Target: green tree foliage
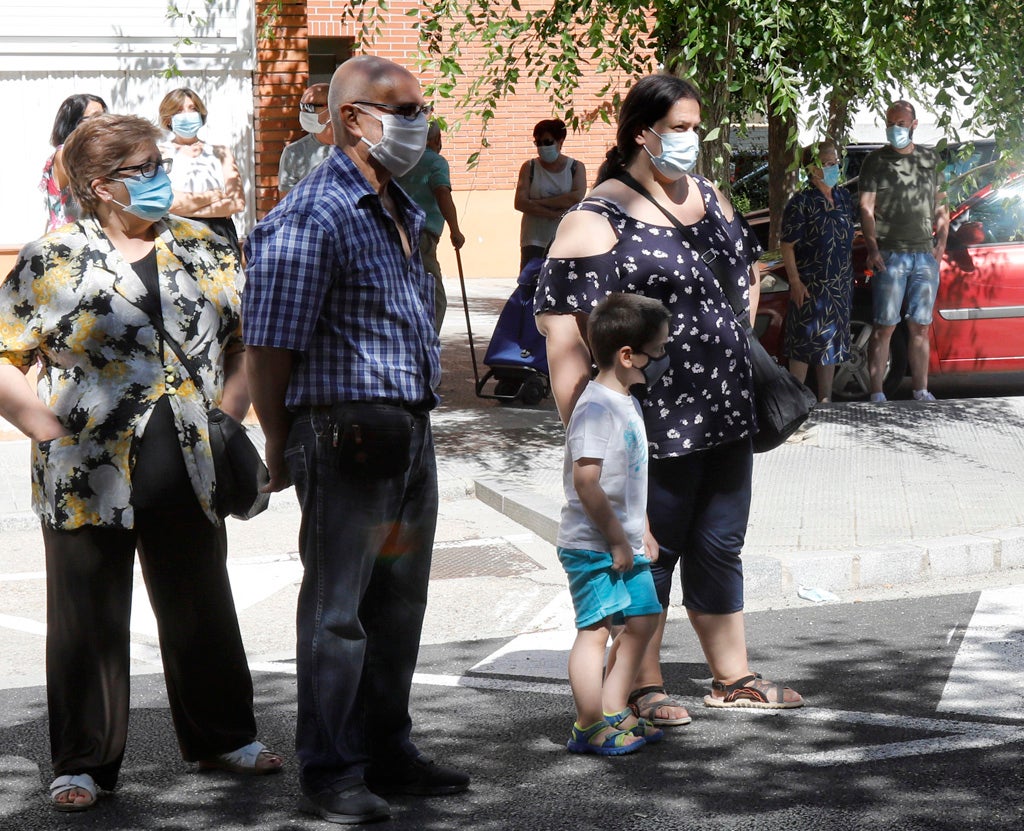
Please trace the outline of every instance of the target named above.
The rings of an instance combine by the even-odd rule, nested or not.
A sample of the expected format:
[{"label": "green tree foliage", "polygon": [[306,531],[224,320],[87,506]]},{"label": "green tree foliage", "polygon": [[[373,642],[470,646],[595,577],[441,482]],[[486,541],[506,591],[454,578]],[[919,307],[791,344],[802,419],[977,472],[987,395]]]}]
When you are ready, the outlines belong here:
[{"label": "green tree foliage", "polygon": [[[790,192],[797,154],[797,118],[804,119],[823,136],[846,140],[852,108],[865,103],[881,111],[891,97],[921,98],[925,88],[937,90],[934,101],[924,102],[954,139],[961,130],[983,133],[990,124],[1005,147],[1021,145],[1023,73],[1020,68],[1020,33],[1024,28],[1023,0],[834,0],[828,3],[789,3],[772,0],[563,0],[526,7],[517,0],[426,0],[412,11],[422,44],[424,66],[437,77],[428,93],[452,99],[463,121],[480,121],[483,148],[487,146],[486,129],[504,99],[529,86],[543,93],[572,128],[584,128],[595,119],[612,120],[630,80],[662,67],[694,81],[703,90],[705,135],[702,171],[726,185],[730,132],[752,120],[768,120],[770,136],[771,207],[776,215]],[[354,0],[350,10],[365,32],[376,32],[373,21],[388,0]],[[597,93],[603,104],[581,108],[580,81],[595,76],[608,79]],[[972,114],[962,118],[955,109],[958,97]],[[469,47],[482,48],[484,57],[480,62]]]}]

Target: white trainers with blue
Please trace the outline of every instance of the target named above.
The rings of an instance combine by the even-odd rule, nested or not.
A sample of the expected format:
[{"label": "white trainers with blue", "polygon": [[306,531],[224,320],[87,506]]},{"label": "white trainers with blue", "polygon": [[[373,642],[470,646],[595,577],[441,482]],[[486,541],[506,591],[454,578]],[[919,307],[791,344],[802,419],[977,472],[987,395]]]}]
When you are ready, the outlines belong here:
[{"label": "white trainers with blue", "polygon": [[935,402],[936,400],[935,396],[926,389],[921,390],[913,390],[913,397],[915,401],[924,402]]},{"label": "white trainers with blue", "polygon": [[888,401],[885,394],[881,392],[877,393],[871,393],[870,398],[871,403],[879,403]]}]

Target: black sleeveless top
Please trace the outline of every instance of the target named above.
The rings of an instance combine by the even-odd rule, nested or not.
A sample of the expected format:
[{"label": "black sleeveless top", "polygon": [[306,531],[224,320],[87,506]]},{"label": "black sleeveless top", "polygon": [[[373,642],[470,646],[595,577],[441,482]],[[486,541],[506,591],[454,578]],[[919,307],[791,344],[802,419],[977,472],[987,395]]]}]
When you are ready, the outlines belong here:
[{"label": "black sleeveless top", "polygon": [[[189,504],[195,497],[184,461],[181,443],[168,397],[164,395],[157,402],[146,424],[144,434],[135,441],[131,479],[132,492],[131,501],[133,506],[140,508]],[[142,259],[130,264],[147,289],[147,293],[140,299],[139,305],[149,316],[161,316],[161,300],[156,253],[155,249]]]},{"label": "black sleeveless top", "polygon": [[[611,292],[629,292],[659,299],[672,313],[667,351],[671,359],[669,370],[642,401],[652,458],[676,457],[752,435],[756,430],[748,338],[711,270],[674,227],[650,224],[633,219],[612,201],[591,197],[571,209],[594,212],[606,218],[619,238],[609,252],[575,259],[547,259],[542,267],[535,303],[535,313],[587,313]],[[705,215],[692,226],[698,237],[724,257],[745,301],[749,293],[749,269],[762,251],[754,236],[738,213],[727,222],[713,189],[704,177],[693,176],[705,204]]]}]

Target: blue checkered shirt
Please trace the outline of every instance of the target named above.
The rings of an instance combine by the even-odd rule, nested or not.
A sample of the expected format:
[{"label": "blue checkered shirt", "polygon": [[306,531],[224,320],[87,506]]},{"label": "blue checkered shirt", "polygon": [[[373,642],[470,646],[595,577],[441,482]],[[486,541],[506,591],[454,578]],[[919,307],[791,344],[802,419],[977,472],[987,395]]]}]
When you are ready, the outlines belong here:
[{"label": "blue checkered shirt", "polygon": [[383,401],[405,405],[436,404],[435,390],[440,378],[440,342],[434,330],[434,285],[424,269],[417,245],[425,215],[394,183],[389,186],[414,256],[405,258],[398,231],[377,194],[352,161],[335,147],[326,161],[302,180],[254,229],[246,242],[247,280],[243,296],[243,328],[246,344],[292,350],[297,357],[286,397],[286,406],[327,405],[344,401]]}]

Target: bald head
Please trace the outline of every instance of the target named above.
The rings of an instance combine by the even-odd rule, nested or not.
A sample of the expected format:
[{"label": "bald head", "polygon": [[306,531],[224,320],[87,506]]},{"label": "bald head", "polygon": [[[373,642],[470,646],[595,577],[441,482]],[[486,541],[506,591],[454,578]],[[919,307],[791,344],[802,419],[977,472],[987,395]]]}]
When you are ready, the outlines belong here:
[{"label": "bald head", "polygon": [[329,84],[325,83],[317,83],[308,87],[301,96],[300,103],[313,104],[319,107],[327,106],[329,89]]},{"label": "bald head", "polygon": [[404,103],[391,101],[389,95],[393,96],[397,88],[410,82],[418,86],[416,79],[408,70],[388,60],[376,56],[364,55],[351,58],[340,66],[333,75],[329,92],[329,107],[333,115],[344,104],[350,104],[356,101],[365,100],[392,103]]}]

